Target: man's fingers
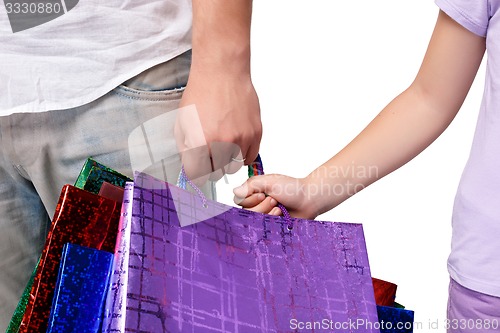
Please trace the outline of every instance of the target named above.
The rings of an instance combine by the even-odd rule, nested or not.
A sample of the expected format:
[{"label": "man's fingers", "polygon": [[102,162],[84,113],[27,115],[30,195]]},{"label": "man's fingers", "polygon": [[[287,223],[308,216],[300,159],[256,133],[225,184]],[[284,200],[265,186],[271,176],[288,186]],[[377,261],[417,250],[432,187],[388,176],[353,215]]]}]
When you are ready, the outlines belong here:
[{"label": "man's fingers", "polygon": [[176,142],[187,177],[199,186],[205,183],[212,171],[212,165],[209,148],[206,141],[196,107],[193,103],[178,109],[174,131]]},{"label": "man's fingers", "polygon": [[240,147],[236,143],[222,142],[210,142],[210,151],[214,170],[211,179],[213,180],[217,180],[223,177],[224,174],[232,174],[236,172],[243,166],[243,162],[237,162],[243,159]]},{"label": "man's fingers", "polygon": [[181,153],[181,157],[187,177],[198,185],[203,185],[208,179],[212,171],[212,168],[209,151],[207,146],[203,146],[195,148],[189,149]]},{"label": "man's fingers", "polygon": [[246,155],[244,155],[245,159],[245,165],[248,165],[252,163],[257,157],[260,147],[260,146],[259,142],[256,143],[251,145],[248,149],[246,153]]}]

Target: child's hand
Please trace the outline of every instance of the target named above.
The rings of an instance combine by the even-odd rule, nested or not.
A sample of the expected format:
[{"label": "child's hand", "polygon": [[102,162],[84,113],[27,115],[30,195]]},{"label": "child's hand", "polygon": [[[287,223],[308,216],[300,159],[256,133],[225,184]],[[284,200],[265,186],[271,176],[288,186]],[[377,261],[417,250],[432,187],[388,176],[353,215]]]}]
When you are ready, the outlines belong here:
[{"label": "child's hand", "polygon": [[308,194],[308,184],[306,179],[294,178],[282,175],[264,175],[252,177],[239,187],[235,188],[233,192],[235,195],[234,202],[249,210],[274,215],[282,215],[281,208],[277,207],[278,201],[285,206],[289,212],[291,216],[309,219],[313,219],[318,215],[317,210],[312,199]]}]

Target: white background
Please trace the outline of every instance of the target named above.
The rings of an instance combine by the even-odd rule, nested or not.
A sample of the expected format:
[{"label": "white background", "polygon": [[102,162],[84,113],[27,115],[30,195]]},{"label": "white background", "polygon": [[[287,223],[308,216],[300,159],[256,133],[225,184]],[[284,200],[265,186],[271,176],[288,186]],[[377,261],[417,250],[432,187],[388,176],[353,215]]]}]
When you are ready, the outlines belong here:
[{"label": "white background", "polygon": [[[280,0],[254,1],[254,14],[252,32],[252,70],[254,83],[260,98],[264,133],[260,150],[266,173],[281,173],[298,177],[304,176],[343,148],[391,100],[411,83],[421,63],[439,10],[432,0],[368,0],[348,1],[314,0],[304,1]],[[354,222],[363,223],[372,276],[398,284],[397,301],[415,312],[415,321],[423,324],[419,331],[445,332],[442,323],[446,316],[448,277],[446,262],[450,250],[452,205],[459,178],[467,159],[481,98],[484,75],[484,63],[470,93],[459,114],[446,132],[424,152],[407,165],[381,180],[318,219],[330,221]],[[246,179],[246,169],[228,177],[229,184],[218,182],[218,200],[233,205],[231,189]],[[430,330],[428,324],[440,320],[439,330]]]}]

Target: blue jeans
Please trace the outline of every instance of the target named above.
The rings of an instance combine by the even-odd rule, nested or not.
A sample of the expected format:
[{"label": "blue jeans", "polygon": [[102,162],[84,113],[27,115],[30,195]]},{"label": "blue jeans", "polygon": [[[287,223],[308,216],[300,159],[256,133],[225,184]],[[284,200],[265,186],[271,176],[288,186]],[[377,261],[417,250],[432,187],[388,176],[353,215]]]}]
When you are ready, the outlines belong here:
[{"label": "blue jeans", "polygon": [[[177,109],[189,73],[191,54],[187,52],[174,59],[154,67],[131,79],[95,101],[77,108],[37,113],[15,114],[0,118],[0,332],[5,331],[12,314],[42,250],[50,223],[63,185],[74,183],[86,159],[90,157],[132,178],[133,174],[129,152],[129,135],[149,120]],[[162,125],[162,147],[173,152],[167,168],[163,162],[159,175],[152,168],[145,171],[174,184],[180,168],[180,160],[176,154],[173,132],[175,118],[160,117],[171,120]],[[209,184],[204,190],[211,199],[215,194],[213,184]]]}]

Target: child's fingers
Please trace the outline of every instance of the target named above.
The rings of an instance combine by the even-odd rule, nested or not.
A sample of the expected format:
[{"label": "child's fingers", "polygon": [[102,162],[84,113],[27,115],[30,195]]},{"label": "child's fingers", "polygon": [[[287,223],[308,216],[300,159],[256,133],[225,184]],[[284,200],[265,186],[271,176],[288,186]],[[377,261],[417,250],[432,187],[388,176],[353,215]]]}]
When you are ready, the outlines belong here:
[{"label": "child's fingers", "polygon": [[233,189],[233,193],[238,197],[247,197],[254,193],[266,193],[269,185],[267,181],[270,180],[269,175],[261,175],[257,176],[254,176],[249,179],[242,185]]},{"label": "child's fingers", "polygon": [[276,207],[277,203],[277,202],[274,198],[270,197],[266,197],[264,200],[257,205],[256,206],[247,208],[247,209],[252,211],[257,212],[268,214]]},{"label": "child's fingers", "polygon": [[233,198],[234,203],[243,207],[246,208],[254,207],[255,206],[262,202],[266,197],[264,193],[255,193],[245,198],[237,197],[239,196],[234,196],[234,200]]},{"label": "child's fingers", "polygon": [[278,216],[282,215],[282,212],[280,208],[279,207],[275,207],[267,214],[272,215]]}]

